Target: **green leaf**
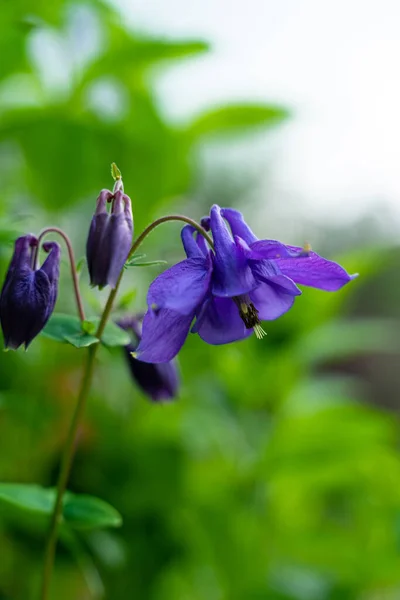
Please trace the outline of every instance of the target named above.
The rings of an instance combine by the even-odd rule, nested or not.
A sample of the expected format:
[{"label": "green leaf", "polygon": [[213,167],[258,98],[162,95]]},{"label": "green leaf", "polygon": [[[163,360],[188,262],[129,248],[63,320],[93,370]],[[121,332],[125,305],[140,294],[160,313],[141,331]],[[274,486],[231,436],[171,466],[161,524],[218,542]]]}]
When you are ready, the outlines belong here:
[{"label": "green leaf", "polygon": [[54,313],[42,333],[44,336],[57,341],[69,343],[78,348],[85,347],[98,342],[98,339],[83,329],[80,319],[77,316]]},{"label": "green leaf", "polygon": [[[3,515],[21,519],[25,523],[33,522],[42,526],[47,526],[48,520],[52,513],[56,497],[56,488],[45,488],[32,484],[1,483],[0,488],[0,507]],[[63,499],[63,508],[62,513],[63,523],[74,529],[85,530],[120,526],[122,522],[121,516],[116,509],[101,499],[86,495],[80,495],[66,492]]]},{"label": "green leaf", "polygon": [[143,267],[159,265],[163,265],[168,264],[167,261],[163,260],[153,260],[155,261],[135,262],[124,265],[128,268],[133,267]]},{"label": "green leaf", "polygon": [[146,258],[146,254],[142,253],[137,253],[139,254],[135,254],[126,261],[125,266],[125,267],[130,266],[136,262],[140,261],[145,258]]},{"label": "green leaf", "polygon": [[93,334],[94,335],[96,331],[96,323],[90,320],[84,320],[81,325],[84,332],[89,334],[91,335]]},{"label": "green leaf", "polygon": [[117,305],[117,309],[119,310],[123,310],[128,308],[132,303],[135,299],[137,294],[137,290],[133,289],[128,291],[120,297],[120,298]]},{"label": "green leaf", "polygon": [[35,485],[31,485],[7,483],[2,483],[0,486],[0,503],[4,505],[10,505],[22,511],[26,511],[43,515],[50,515],[54,504],[54,489],[45,489]]},{"label": "green leaf", "polygon": [[[128,344],[131,340],[130,335],[113,322],[108,322],[103,333],[101,341],[103,345],[109,347],[124,346]],[[100,321],[100,317],[91,317],[86,321],[95,325],[96,329]]]},{"label": "green leaf", "polygon": [[83,256],[77,261],[76,266],[76,270],[77,274],[80,274],[83,268],[86,263],[86,257]]},{"label": "green leaf", "polygon": [[63,516],[66,522],[74,529],[84,529],[84,530],[108,527],[119,527],[122,523],[122,518],[118,511],[109,504],[98,498],[87,495],[78,495],[67,492],[64,498]]},{"label": "green leaf", "polygon": [[[94,336],[100,321],[100,317],[92,317],[86,320],[82,323],[77,316],[61,314],[56,313],[52,317],[42,332],[44,336],[57,341],[68,343],[77,348],[86,347],[98,342],[98,338]],[[130,335],[112,322],[108,322],[103,333],[101,341],[106,347],[125,346],[130,342]]]},{"label": "green leaf", "polygon": [[277,106],[258,104],[239,104],[214,109],[204,113],[197,117],[192,123],[189,128],[189,132],[193,137],[197,138],[210,135],[236,133],[241,130],[246,130],[257,127],[270,127],[281,123],[289,116],[289,112],[283,107]]},{"label": "green leaf", "polygon": [[[106,73],[114,74],[118,69],[118,74],[122,79],[137,78],[142,71],[162,61],[180,59],[205,53],[209,49],[209,45],[201,40],[174,40],[139,37],[135,37],[128,33],[124,29],[117,27],[113,32],[111,43],[106,52],[97,58],[87,70],[85,76],[85,81],[91,80]],[[132,65],[136,66],[133,70]]]}]

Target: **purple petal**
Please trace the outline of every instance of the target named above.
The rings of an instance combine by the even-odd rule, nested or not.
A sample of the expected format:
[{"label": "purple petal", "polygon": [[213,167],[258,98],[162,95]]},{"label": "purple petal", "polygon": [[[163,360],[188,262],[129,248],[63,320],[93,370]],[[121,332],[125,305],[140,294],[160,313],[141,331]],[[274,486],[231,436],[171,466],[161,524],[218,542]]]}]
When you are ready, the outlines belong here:
[{"label": "purple petal", "polygon": [[301,291],[293,281],[293,280],[280,272],[276,261],[266,260],[259,261],[250,261],[253,274],[258,281],[269,284],[270,283],[274,285],[274,287],[279,287],[284,292],[293,295],[301,295]]},{"label": "purple petal", "polygon": [[[288,258],[276,259],[276,263],[282,273],[286,275],[298,284],[314,287],[326,291],[336,291],[342,287],[357,276],[357,274],[351,275],[341,266],[337,263],[326,259],[311,251],[306,255],[300,256],[297,258]],[[295,252],[302,249],[293,247],[288,246],[289,251]]]},{"label": "purple petal", "polygon": [[245,249],[242,244],[233,240],[225,222],[221,215],[221,209],[215,204],[211,210],[211,229],[213,236],[215,248],[215,258],[214,263],[213,286],[212,291],[216,296],[225,297],[231,297],[247,293],[256,287],[256,282],[249,266]]},{"label": "purple petal", "polygon": [[306,255],[304,249],[286,245],[276,240],[260,240],[251,244],[252,258],[257,259],[268,259],[291,258],[295,258]]},{"label": "purple petal", "polygon": [[222,216],[227,220],[230,226],[233,236],[238,236],[244,240],[248,245],[255,243],[258,239],[247,224],[244,219],[242,213],[234,209],[230,208],[223,208],[221,211]]},{"label": "purple petal", "polygon": [[142,329],[142,338],[137,349],[137,357],[140,361],[150,363],[164,363],[169,361],[175,357],[184,343],[189,331],[193,318],[193,314],[185,316],[172,310],[162,309],[155,313],[148,311],[144,317]]},{"label": "purple petal", "polygon": [[154,304],[159,308],[175,310],[184,316],[194,312],[209,291],[212,268],[210,259],[203,257],[201,258],[193,258],[187,259],[175,265],[158,276],[150,286],[147,297],[147,301],[150,308]]},{"label": "purple petal", "polygon": [[199,233],[197,233],[196,240],[196,242],[201,251],[204,256],[208,256],[210,254],[211,250],[203,235]]},{"label": "purple petal", "polygon": [[203,258],[204,254],[196,241],[192,235],[196,232],[195,228],[187,224],[181,231],[181,237],[182,241],[186,254],[188,258]]},{"label": "purple petal", "polygon": [[49,254],[45,261],[40,269],[43,272],[47,275],[50,285],[50,295],[47,310],[47,318],[49,318],[53,311],[56,303],[58,291],[59,270],[61,250],[59,244],[55,242],[47,242],[43,244],[43,249]]},{"label": "purple petal", "polygon": [[133,229],[133,222],[127,218],[123,211],[118,214],[111,214],[109,220],[108,226],[103,239],[101,251],[103,256],[107,255],[109,263],[107,275],[107,280],[104,284],[114,288],[116,285],[121,272],[128,257],[132,243]]},{"label": "purple petal", "polygon": [[260,320],[273,320],[278,318],[290,309],[294,302],[294,298],[293,294],[285,292],[281,287],[271,284],[263,283],[249,294],[250,298],[258,312],[258,316]]},{"label": "purple petal", "polygon": [[193,333],[198,333],[201,338],[206,342],[213,345],[225,344],[246,338],[253,333],[253,329],[247,329],[239,314],[238,308],[232,299],[228,298],[217,298],[211,297],[205,304],[192,330]]}]

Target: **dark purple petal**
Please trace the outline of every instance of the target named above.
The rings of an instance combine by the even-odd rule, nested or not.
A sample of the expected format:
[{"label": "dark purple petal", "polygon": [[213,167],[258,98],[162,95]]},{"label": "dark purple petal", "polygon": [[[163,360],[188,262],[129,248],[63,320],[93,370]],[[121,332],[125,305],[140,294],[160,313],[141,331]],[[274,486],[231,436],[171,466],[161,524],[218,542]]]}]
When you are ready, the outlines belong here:
[{"label": "dark purple petal", "polygon": [[177,361],[173,360],[166,363],[154,364],[143,362],[133,357],[131,353],[136,351],[139,342],[141,338],[141,325],[142,315],[128,316],[118,321],[118,325],[123,329],[132,335],[132,342],[124,347],[124,352],[129,369],[134,380],[147,396],[156,402],[170,400],[177,396],[179,387],[179,377]]},{"label": "dark purple petal", "polygon": [[91,286],[102,285],[107,280],[108,264],[107,256],[102,256],[102,241],[108,222],[110,216],[106,213],[94,215],[91,221],[86,247],[86,252],[87,264],[90,277]]},{"label": "dark purple petal", "polygon": [[171,400],[177,396],[179,387],[179,379],[177,365],[175,360],[163,363],[155,364],[144,362],[134,358],[131,353],[135,348],[128,346],[124,349],[130,371],[134,379],[143,392],[153,400],[157,402]]},{"label": "dark purple petal", "polygon": [[25,267],[13,275],[6,293],[2,294],[0,306],[0,317],[6,346],[16,350],[22,343],[27,347],[33,339],[43,328],[47,322],[53,307],[53,289],[46,274],[41,271],[33,271]]},{"label": "dark purple petal", "polygon": [[142,338],[137,349],[137,356],[138,360],[149,363],[165,363],[171,360],[177,355],[187,336],[194,316],[193,314],[184,316],[172,310],[162,309],[155,313],[148,311],[144,317],[142,331]]},{"label": "dark purple petal", "polygon": [[210,297],[206,302],[192,330],[193,333],[198,333],[201,338],[206,342],[213,345],[225,344],[247,338],[253,333],[253,329],[247,329],[239,314],[238,307],[231,298],[218,298]]},{"label": "dark purple petal", "polygon": [[263,283],[256,289],[250,292],[249,296],[251,300],[258,312],[258,316],[260,320],[272,320],[276,319],[288,311],[293,306],[295,296],[291,293],[287,293],[283,288],[278,285]]},{"label": "dark purple petal", "polygon": [[276,262],[269,260],[261,260],[259,261],[250,261],[253,274],[257,280],[257,281],[269,284],[269,283],[274,284],[275,287],[279,287],[284,292],[293,295],[301,295],[301,291],[293,281],[293,280],[280,272]]},{"label": "dark purple petal", "polygon": [[231,208],[223,208],[221,211],[221,215],[227,220],[230,226],[233,236],[238,236],[244,240],[249,246],[258,240],[250,228],[245,221],[241,212]]},{"label": "dark purple petal", "polygon": [[221,214],[221,209],[215,204],[211,210],[211,229],[213,236],[215,249],[214,270],[212,285],[213,294],[222,297],[232,297],[244,294],[255,288],[257,284],[249,267],[245,249],[241,243],[234,241]]},{"label": "dark purple petal", "polygon": [[[345,269],[337,263],[326,259],[311,251],[306,255],[301,256],[298,258],[282,258],[275,261],[281,272],[299,284],[313,287],[327,291],[334,291],[338,290],[354,278],[359,274],[349,275]],[[294,252],[302,249],[294,247],[288,247],[290,251]]]},{"label": "dark purple petal", "polygon": [[46,273],[49,279],[50,283],[58,282],[59,276],[59,270],[61,250],[59,244],[55,242],[45,242],[42,247],[47,254],[48,252],[48,256],[40,268],[40,270]]},{"label": "dark purple petal", "polygon": [[47,316],[46,321],[52,315],[57,298],[58,290],[59,270],[61,250],[59,245],[55,242],[47,242],[43,244],[43,249],[50,254],[48,255],[40,270],[46,274],[49,280],[50,286],[50,294],[49,303],[47,309]]},{"label": "dark purple petal", "polygon": [[175,265],[164,272],[156,278],[150,286],[147,297],[147,301],[149,306],[155,305],[159,308],[170,309],[177,311],[184,315],[193,313],[209,291],[212,270],[210,258],[206,258],[201,255],[201,258],[193,258],[187,259]]},{"label": "dark purple petal", "polygon": [[9,282],[12,277],[15,270],[19,270],[24,267],[25,267],[29,270],[33,268],[32,261],[32,249],[36,247],[38,241],[36,237],[30,234],[20,237],[15,241],[14,248],[14,252],[3,284],[2,295],[6,290]]},{"label": "dark purple petal", "polygon": [[205,216],[201,219],[200,223],[201,227],[207,231],[207,232],[210,231],[211,227],[211,225],[210,216]]}]

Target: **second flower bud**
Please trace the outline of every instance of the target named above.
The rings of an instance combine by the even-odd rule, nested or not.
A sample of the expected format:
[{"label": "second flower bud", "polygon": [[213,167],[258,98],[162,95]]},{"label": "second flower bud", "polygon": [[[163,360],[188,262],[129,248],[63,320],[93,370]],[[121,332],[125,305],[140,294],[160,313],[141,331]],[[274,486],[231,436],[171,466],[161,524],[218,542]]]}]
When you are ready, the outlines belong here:
[{"label": "second flower bud", "polygon": [[[115,287],[122,269],[128,257],[132,242],[133,230],[133,219],[130,198],[120,190],[113,193],[108,190],[102,190],[97,200],[96,210],[91,222],[86,247],[87,261],[91,286],[99,286],[100,289],[108,285]],[[107,203],[111,203],[111,212],[107,210]]]}]

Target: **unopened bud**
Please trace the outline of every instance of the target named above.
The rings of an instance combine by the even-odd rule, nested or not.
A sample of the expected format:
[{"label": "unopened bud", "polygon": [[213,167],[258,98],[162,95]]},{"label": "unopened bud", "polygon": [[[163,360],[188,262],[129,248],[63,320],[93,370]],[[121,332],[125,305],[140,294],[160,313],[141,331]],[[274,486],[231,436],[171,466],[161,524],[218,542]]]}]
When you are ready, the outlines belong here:
[{"label": "unopened bud", "polygon": [[49,254],[41,267],[37,270],[33,264],[33,256],[38,243],[38,239],[30,234],[16,239],[14,253],[4,283],[0,299],[0,319],[6,348],[17,349],[20,345],[24,344],[26,348],[45,326],[53,311],[57,299],[60,256],[60,246],[55,242],[47,242],[43,244],[43,249]]},{"label": "unopened bud", "polygon": [[[130,198],[120,190],[116,191],[114,195],[110,190],[102,190],[97,200],[96,210],[91,222],[86,248],[88,266],[91,285],[102,288],[108,285],[114,288],[126,261],[131,247],[133,232],[133,221]],[[107,203],[111,203],[111,212],[107,211]]]},{"label": "unopened bud", "polygon": [[158,364],[146,363],[139,360],[133,356],[141,338],[141,316],[129,316],[116,322],[120,327],[131,334],[132,338],[131,343],[124,348],[126,358],[132,377],[145,394],[151,398],[154,402],[160,402],[173,399],[178,395],[179,381],[179,377],[177,363],[175,359],[168,362]]}]

